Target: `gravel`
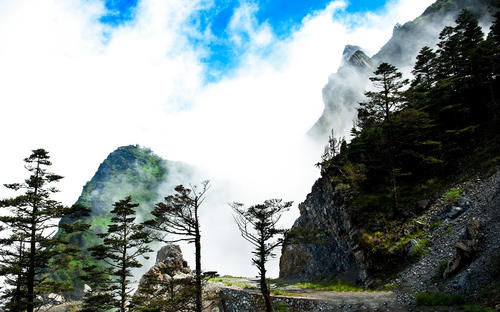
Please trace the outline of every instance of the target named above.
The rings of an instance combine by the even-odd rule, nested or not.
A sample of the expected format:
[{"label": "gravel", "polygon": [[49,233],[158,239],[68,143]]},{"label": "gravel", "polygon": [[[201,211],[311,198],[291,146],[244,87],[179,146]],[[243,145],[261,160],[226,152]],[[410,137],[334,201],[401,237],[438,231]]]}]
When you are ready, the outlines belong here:
[{"label": "gravel", "polygon": [[[467,206],[462,213],[453,218],[449,213],[449,207],[442,198],[436,201],[421,219],[425,223],[429,225],[436,221],[441,220],[441,224],[435,228],[428,227],[430,242],[427,253],[417,262],[411,265],[397,276],[394,282],[399,286],[396,292],[398,302],[405,305],[415,306],[415,294],[422,292],[436,292],[440,291],[465,295],[477,295],[480,289],[493,281],[491,261],[491,256],[500,252],[500,170],[484,180],[478,177],[459,185],[464,191],[459,202]],[[451,260],[455,254],[455,244],[459,241],[465,239],[467,223],[472,220],[478,220],[481,226],[480,231],[481,235],[480,250],[472,263],[462,269],[455,275],[444,281],[439,270],[440,263]]]}]

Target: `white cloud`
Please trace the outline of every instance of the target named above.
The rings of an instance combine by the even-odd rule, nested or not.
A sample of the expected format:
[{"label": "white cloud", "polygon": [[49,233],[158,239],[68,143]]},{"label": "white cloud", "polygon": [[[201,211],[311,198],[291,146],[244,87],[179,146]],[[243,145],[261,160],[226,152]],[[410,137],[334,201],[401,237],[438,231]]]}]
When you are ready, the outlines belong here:
[{"label": "white cloud", "polygon": [[[103,26],[98,20],[105,10],[100,1],[55,0],[47,1],[0,1],[0,107],[2,142],[0,169],[0,183],[16,182],[23,177],[22,159],[34,148],[45,147],[52,153],[56,172],[65,175],[60,197],[67,205],[75,201],[84,183],[91,178],[100,162],[117,146],[138,143],[169,159],[182,160],[201,166],[214,183],[212,207],[206,207],[204,230],[206,240],[204,258],[207,268],[226,273],[251,275],[248,249],[237,233],[226,201],[238,200],[251,204],[269,197],[281,197],[298,202],[303,201],[318,173],[313,166],[319,155],[319,148],[308,145],[303,136],[320,115],[323,107],[321,93],[329,75],[336,70],[345,44],[358,44],[373,54],[390,38],[394,24],[418,16],[432,0],[416,1],[404,0],[392,1],[387,9],[376,14],[350,15],[343,13],[344,2],[336,1],[306,17],[288,38],[279,41],[268,23],[259,24],[255,18],[256,5],[243,2],[231,20],[228,30],[233,40],[242,44],[244,36],[250,38],[247,49],[238,68],[217,82],[204,84],[204,65],[199,60],[207,52],[191,46],[185,34],[196,34],[196,28],[185,23],[191,13],[212,3],[198,0],[144,0],[139,2],[136,19],[118,28]],[[298,214],[296,206],[285,222],[289,225]],[[261,54],[262,47],[271,47],[271,53]],[[275,261],[270,273],[278,274]]]}]

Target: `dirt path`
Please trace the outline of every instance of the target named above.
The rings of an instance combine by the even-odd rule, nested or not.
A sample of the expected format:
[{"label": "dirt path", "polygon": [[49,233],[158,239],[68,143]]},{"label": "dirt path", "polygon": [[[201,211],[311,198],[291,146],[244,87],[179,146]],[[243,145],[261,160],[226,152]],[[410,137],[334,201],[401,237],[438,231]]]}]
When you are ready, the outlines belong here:
[{"label": "dirt path", "polygon": [[[273,297],[283,299],[293,299],[299,301],[314,301],[326,303],[330,306],[349,307],[366,307],[366,311],[407,311],[397,304],[397,296],[392,292],[385,292],[349,291],[343,292],[319,290],[315,289],[277,283],[271,283],[271,288]],[[259,281],[255,279],[249,279],[241,277],[223,277],[221,278],[216,278],[213,283],[217,286],[256,295],[260,295],[259,285]]]}]

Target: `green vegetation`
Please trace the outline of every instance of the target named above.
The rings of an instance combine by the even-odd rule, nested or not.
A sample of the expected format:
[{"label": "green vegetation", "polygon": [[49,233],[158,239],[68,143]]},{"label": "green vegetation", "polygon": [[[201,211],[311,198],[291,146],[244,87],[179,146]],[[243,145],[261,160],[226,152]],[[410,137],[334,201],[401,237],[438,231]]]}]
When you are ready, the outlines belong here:
[{"label": "green vegetation", "polygon": [[241,281],[236,278],[231,278],[224,277],[220,278],[210,279],[210,281],[226,284],[224,285],[229,286],[233,286],[238,287],[244,289],[258,289],[258,288],[247,283]]},{"label": "green vegetation", "polygon": [[[498,23],[500,15],[496,14],[490,33],[486,39],[475,17],[470,12],[464,10],[459,15],[454,26],[445,27],[440,34],[437,50],[426,47],[421,49],[412,72],[414,76],[408,89],[403,88],[408,83],[393,65],[381,63],[370,79],[373,83],[372,91],[366,92],[367,101],[360,104],[357,121],[352,130],[353,139],[349,142],[331,137],[319,166],[323,177],[334,184],[334,188],[347,202],[354,223],[361,229],[357,239],[371,261],[371,272],[390,274],[408,262],[426,252],[426,240],[421,240],[412,256],[407,253],[409,239],[420,237],[423,226],[417,222],[422,208],[418,208],[417,201],[424,199],[437,198],[456,177],[465,177],[467,173],[479,168],[488,171],[484,164],[494,165],[498,163],[492,160],[500,154],[500,128],[498,100],[500,96],[500,39]],[[444,197],[449,204],[454,204],[461,197],[462,189],[454,188],[447,191]],[[442,1],[429,9],[439,11],[446,3]],[[439,227],[438,222],[430,227]]]},{"label": "green vegetation", "polygon": [[285,291],[278,289],[274,289],[269,292],[273,295],[284,296],[303,296],[304,294],[299,293],[295,292],[291,292]]},{"label": "green vegetation", "polygon": [[445,193],[444,198],[445,202],[450,205],[456,204],[459,199],[460,199],[462,195],[463,189],[459,187],[451,188],[451,189]]},{"label": "green vegetation", "polygon": [[[75,264],[80,250],[71,244],[70,240],[53,237],[52,232],[56,228],[55,221],[59,218],[78,218],[88,215],[89,211],[80,205],[75,205],[70,208],[53,199],[54,194],[58,192],[56,185],[63,177],[50,172],[51,163],[49,153],[43,149],[36,149],[24,160],[26,169],[29,173],[29,177],[20,183],[6,184],[5,187],[16,193],[22,191],[23,193],[12,198],[0,199],[0,208],[9,211],[0,215],[0,229],[2,233],[0,240],[0,274],[4,283],[0,292],[2,308],[8,311],[25,311],[29,312],[38,311],[40,307],[47,304],[47,295],[52,292],[61,292],[71,290],[70,283],[58,281],[46,272],[53,268],[58,269]],[[60,230],[66,233],[88,229],[88,225],[76,222],[72,224],[63,224]]]},{"label": "green vegetation", "polygon": [[419,306],[444,306],[463,305],[467,302],[466,297],[459,295],[453,295],[441,293],[419,293],[416,297],[418,307]]},{"label": "green vegetation", "polygon": [[448,260],[444,260],[440,261],[440,262],[438,266],[438,270],[441,276],[443,274],[446,269],[448,264]]},{"label": "green vegetation", "polygon": [[464,296],[454,294],[436,293],[419,293],[416,297],[417,302],[417,306],[433,306],[431,307],[444,306],[448,307],[451,306],[459,306],[463,311],[470,312],[492,312],[496,311],[495,309],[485,308],[479,304],[471,303],[471,298]]},{"label": "green vegetation", "polygon": [[443,222],[441,221],[436,221],[432,223],[430,227],[431,229],[432,230],[433,230],[441,226]]},{"label": "green vegetation", "polygon": [[102,240],[97,235],[101,233],[105,233],[111,223],[111,216],[110,212],[113,207],[113,203],[127,196],[131,195],[138,204],[137,216],[139,221],[149,218],[156,201],[161,198],[158,189],[168,176],[170,172],[175,170],[188,177],[190,169],[184,165],[172,162],[167,162],[155,155],[148,149],[130,145],[118,148],[110,154],[99,167],[93,178],[85,185],[79,198],[76,203],[91,209],[91,215],[87,217],[74,219],[64,218],[60,221],[60,226],[64,224],[82,223],[90,225],[90,229],[86,231],[70,233],[59,231],[57,237],[68,240],[74,245],[82,249],[81,259],[66,267],[53,270],[53,278],[59,281],[69,281],[76,290],[82,289],[84,283],[80,278],[83,272],[83,267],[95,264],[102,267],[102,264],[95,263],[86,248],[100,244]]},{"label": "green vegetation", "polygon": [[293,285],[307,289],[312,289],[324,291],[343,292],[360,292],[367,291],[366,289],[347,283],[341,280],[328,280],[324,281],[316,282],[311,282],[297,283]]},{"label": "green vegetation", "polygon": [[424,255],[428,253],[428,251],[427,247],[429,243],[429,239],[428,238],[424,238],[417,241],[417,242],[412,248],[410,254],[410,256],[414,262],[418,260]]}]

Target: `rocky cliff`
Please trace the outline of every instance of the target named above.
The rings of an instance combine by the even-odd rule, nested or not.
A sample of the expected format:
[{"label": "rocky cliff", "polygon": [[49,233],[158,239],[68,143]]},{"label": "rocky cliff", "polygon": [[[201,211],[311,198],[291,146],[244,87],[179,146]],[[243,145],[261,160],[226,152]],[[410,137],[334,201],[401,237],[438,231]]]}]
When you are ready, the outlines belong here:
[{"label": "rocky cliff", "polygon": [[338,276],[346,280],[354,282],[367,279],[367,269],[364,259],[364,254],[353,238],[357,235],[358,230],[353,224],[349,213],[342,197],[334,191],[334,187],[327,177],[318,179],[304,202],[299,205],[300,216],[293,225],[292,230],[302,230],[306,231],[319,229],[321,233],[318,243],[310,244],[290,244],[283,247],[280,263],[280,278],[287,280],[308,280],[325,277]]}]

